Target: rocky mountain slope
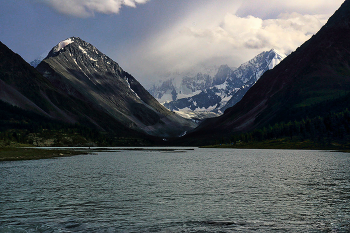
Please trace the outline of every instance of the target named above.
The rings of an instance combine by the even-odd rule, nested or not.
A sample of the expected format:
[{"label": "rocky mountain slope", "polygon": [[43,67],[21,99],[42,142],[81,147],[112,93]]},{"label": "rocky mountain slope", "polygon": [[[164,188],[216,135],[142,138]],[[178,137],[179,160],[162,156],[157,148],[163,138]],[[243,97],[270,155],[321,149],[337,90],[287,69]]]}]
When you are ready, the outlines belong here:
[{"label": "rocky mountain slope", "polygon": [[234,70],[231,69],[226,65],[221,66],[218,70],[216,75],[214,76],[212,84],[210,87],[203,90],[199,93],[190,97],[179,99],[175,101],[164,103],[164,106],[173,111],[190,112],[188,111],[201,112],[212,112],[220,114],[224,112],[227,108],[231,107],[241,100],[244,95],[256,82],[264,72],[275,67],[280,62],[285,58],[284,54],[279,53],[275,50],[271,50],[260,54],[251,60],[243,64],[238,68]]},{"label": "rocky mountain slope", "polygon": [[[45,59],[37,66],[37,70],[56,88],[65,93],[73,97],[94,107],[107,114],[116,121],[131,129],[142,131],[152,135],[165,137],[181,135],[184,132],[196,126],[193,122],[185,119],[168,110],[158,103],[141,85],[135,78],[125,71],[115,62],[92,45],[76,37],[71,37],[59,43],[53,48]],[[92,120],[93,123],[99,124],[99,121]]]},{"label": "rocky mountain slope", "polygon": [[[136,131],[131,130],[115,120],[107,114],[101,111],[98,107],[90,105],[90,103],[77,98],[56,88],[50,81],[45,78],[34,68],[27,63],[17,54],[12,51],[6,46],[0,42],[0,101],[4,102],[10,105],[26,111],[29,117],[27,121],[25,117],[20,123],[25,125],[33,119],[37,119],[37,122],[45,122],[54,120],[72,124],[78,123],[101,130],[106,130],[111,129],[115,130],[116,134],[121,136],[136,135]],[[1,111],[2,121],[9,122],[13,118],[14,123],[16,123],[12,110],[5,110],[13,108],[4,108]],[[11,119],[7,119],[6,116],[10,116]]]},{"label": "rocky mountain slope", "polygon": [[217,118],[207,120],[191,134],[186,137],[197,141],[200,138],[212,139],[226,135],[231,135],[238,132],[245,132],[271,125],[280,122],[285,122],[303,119],[307,117],[321,116],[349,107],[350,91],[350,46],[349,42],[350,34],[350,0],[346,0],[335,14],[329,19],[327,23],[320,31],[291,54],[272,70],[265,73],[257,82],[246,94],[241,101],[231,108],[227,109],[224,115]]}]

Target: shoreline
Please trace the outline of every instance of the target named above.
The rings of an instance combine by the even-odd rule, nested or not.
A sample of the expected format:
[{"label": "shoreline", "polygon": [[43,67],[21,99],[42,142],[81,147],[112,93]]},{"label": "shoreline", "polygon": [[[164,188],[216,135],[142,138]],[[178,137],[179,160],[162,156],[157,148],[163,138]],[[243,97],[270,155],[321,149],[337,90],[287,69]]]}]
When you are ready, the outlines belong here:
[{"label": "shoreline", "polygon": [[344,145],[337,143],[333,143],[325,144],[314,142],[309,140],[301,141],[292,141],[285,139],[276,139],[272,140],[261,141],[249,142],[241,142],[233,144],[222,144],[203,146],[199,148],[225,148],[230,149],[228,148],[237,149],[278,149],[299,150],[316,150],[333,151],[350,152],[349,145]]},{"label": "shoreline", "polygon": [[[0,147],[0,162],[11,161],[35,160],[56,158],[90,154],[99,151],[103,151],[116,150],[106,147],[96,149],[92,148],[67,147],[61,148],[30,147],[18,146],[20,147]],[[237,145],[228,144],[201,146],[197,148],[207,149],[211,148],[220,149],[259,149],[263,150],[267,149],[276,150],[280,149],[293,150],[315,150],[334,151],[341,152],[350,153],[350,148],[342,148],[341,146],[337,145],[320,146],[311,142],[287,143],[277,140],[272,140],[268,142],[250,143],[244,143]],[[136,148],[118,148],[117,150],[151,150],[150,148],[146,149]],[[170,149],[154,149],[155,150],[166,150],[170,150]],[[172,150],[176,152],[176,149],[171,149]]]},{"label": "shoreline", "polygon": [[46,149],[35,147],[4,147],[0,148],[0,162],[9,161],[33,160],[46,159],[63,157],[67,157],[71,156],[88,154],[90,152],[88,151],[79,150],[71,149]]}]

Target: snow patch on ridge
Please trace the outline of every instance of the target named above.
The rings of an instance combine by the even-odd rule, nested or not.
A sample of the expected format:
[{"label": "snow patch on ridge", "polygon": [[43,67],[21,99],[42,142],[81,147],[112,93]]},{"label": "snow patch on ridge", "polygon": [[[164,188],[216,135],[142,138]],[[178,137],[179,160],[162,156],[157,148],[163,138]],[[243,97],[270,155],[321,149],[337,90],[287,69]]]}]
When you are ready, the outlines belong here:
[{"label": "snow patch on ridge", "polygon": [[70,37],[69,39],[62,41],[56,46],[55,51],[56,52],[60,51],[62,49],[68,45],[74,42]]},{"label": "snow patch on ridge", "polygon": [[129,89],[135,94],[135,96],[143,102],[139,95],[132,89],[128,78],[125,77],[126,81],[127,84]]},{"label": "snow patch on ridge", "polygon": [[99,60],[92,58],[84,48],[79,45],[79,48],[91,61],[96,62]]},{"label": "snow patch on ridge", "polygon": [[200,90],[198,90],[189,94],[183,94],[181,93],[177,95],[177,99],[189,98],[199,94],[203,91]]},{"label": "snow patch on ridge", "polygon": [[275,53],[275,54],[274,58],[270,61],[269,68],[270,70],[274,68],[276,66],[285,58],[286,58],[286,55],[282,54],[284,53],[281,53],[274,49],[273,49],[270,51]]}]

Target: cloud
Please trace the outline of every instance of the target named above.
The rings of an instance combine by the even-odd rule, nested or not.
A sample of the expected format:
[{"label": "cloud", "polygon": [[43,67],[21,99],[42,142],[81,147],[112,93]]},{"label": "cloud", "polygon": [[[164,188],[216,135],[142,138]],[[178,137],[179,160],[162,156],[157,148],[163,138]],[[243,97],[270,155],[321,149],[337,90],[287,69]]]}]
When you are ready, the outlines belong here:
[{"label": "cloud", "polygon": [[333,14],[336,9],[345,1],[343,0],[331,0],[333,1],[325,0],[307,0],[309,1],[301,0],[295,0],[291,1],[283,0],[267,0],[263,1],[255,0],[242,0],[240,8],[237,13],[238,15],[242,16],[246,16],[250,14],[262,18],[275,17],[279,15],[280,13],[297,12],[301,14]]},{"label": "cloud", "polygon": [[108,27],[119,33],[115,35],[118,39],[108,45],[109,53],[123,68],[142,80],[143,84],[149,79],[158,79],[159,74],[179,71],[179,72],[188,70],[199,65],[218,65],[227,64],[232,67],[236,67],[254,57],[259,53],[273,48],[287,54],[293,51],[319,30],[344,0],[297,0],[293,1],[285,0],[200,0],[175,1],[151,0],[34,0],[46,4],[62,13],[80,17],[89,17],[95,14],[117,14],[123,6],[134,7],[148,2],[148,10],[133,11],[124,18],[129,24],[123,28],[127,33],[122,33],[106,22],[101,28]]},{"label": "cloud", "polygon": [[92,17],[95,13],[110,14],[118,14],[122,6],[134,7],[138,4],[143,4],[150,0],[38,0],[38,2],[46,4],[61,13],[70,15],[78,17]]},{"label": "cloud", "polygon": [[133,51],[128,59],[128,63],[131,64],[141,58],[143,60],[138,65],[139,70],[143,72],[139,74],[140,76],[153,71],[162,72],[179,72],[188,70],[196,66],[203,65],[217,65],[228,64],[229,66],[236,67],[252,58],[261,52],[275,49],[286,54],[290,53],[307,40],[321,28],[326,22],[329,16],[327,15],[304,15],[294,12],[279,14],[275,19],[264,19],[249,15],[245,17],[238,16],[234,13],[218,14],[212,14],[206,18],[195,16],[188,17],[178,24],[166,31],[163,31],[151,38],[139,47]]}]

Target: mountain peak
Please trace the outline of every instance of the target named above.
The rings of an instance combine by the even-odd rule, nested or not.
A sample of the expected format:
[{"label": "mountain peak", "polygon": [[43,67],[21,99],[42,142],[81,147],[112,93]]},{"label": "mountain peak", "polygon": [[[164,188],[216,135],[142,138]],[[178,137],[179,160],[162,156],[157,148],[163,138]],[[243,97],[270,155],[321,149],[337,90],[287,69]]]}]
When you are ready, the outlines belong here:
[{"label": "mountain peak", "polygon": [[286,55],[283,53],[282,53],[275,49],[271,49],[268,53],[269,61],[270,59],[269,64],[269,69],[272,69],[277,65],[285,58],[286,58]]},{"label": "mountain peak", "polygon": [[[136,79],[126,72],[114,61],[91,44],[76,37],[72,37],[58,43],[50,52],[47,58],[42,61],[37,68],[46,78],[63,92],[99,108],[119,122],[127,126],[132,129],[140,130],[152,135],[165,137],[181,135],[185,131],[189,130],[196,126],[193,122],[184,119],[172,113],[156,101],[144,88]],[[172,131],[175,126],[176,130]],[[187,125],[182,125],[182,122]]]},{"label": "mountain peak", "polygon": [[232,73],[233,72],[231,68],[226,64],[227,65],[221,65],[218,70],[216,75],[214,76],[213,81],[213,85],[219,85],[223,84],[226,80]]},{"label": "mountain peak", "polygon": [[53,49],[53,52],[57,53],[58,52],[62,50],[67,46],[73,43],[77,43],[82,44],[84,43],[89,44],[78,37],[73,37],[75,36],[71,37],[70,37],[64,40],[63,40],[56,45]]},{"label": "mountain peak", "polygon": [[67,39],[62,41],[56,45],[53,49],[54,52],[58,52],[65,47],[70,44],[74,42],[74,38],[69,38]]},{"label": "mountain peak", "polygon": [[282,59],[286,57],[287,56],[283,53],[274,48],[269,51],[270,54],[274,54],[282,58]]},{"label": "mountain peak", "polygon": [[216,113],[222,113],[228,108],[236,104],[261,76],[265,72],[275,67],[285,56],[273,50],[269,51],[264,51],[249,61],[243,64],[238,68],[233,70],[227,65],[220,66],[217,73],[213,79],[212,85],[198,93],[190,97],[180,98],[177,100],[166,103],[163,105],[171,110],[187,112],[190,109],[196,112],[206,112],[210,111]]},{"label": "mountain peak", "polygon": [[70,37],[66,39],[59,42],[55,47],[54,46],[50,52],[49,51],[48,57],[54,57],[65,51],[66,51],[67,48],[73,45],[74,47],[79,48],[82,52],[86,54],[86,49],[90,50],[98,54],[97,50],[94,46],[87,42],[86,42],[78,37]]},{"label": "mountain peak", "polygon": [[30,65],[34,67],[35,68],[39,65],[41,61],[45,59],[45,58],[54,57],[58,55],[65,50],[63,49],[65,48],[69,45],[75,43],[83,44],[84,43],[89,44],[78,37],[70,37],[60,42],[50,50],[49,50],[45,52],[39,56],[34,60],[30,62]]}]

